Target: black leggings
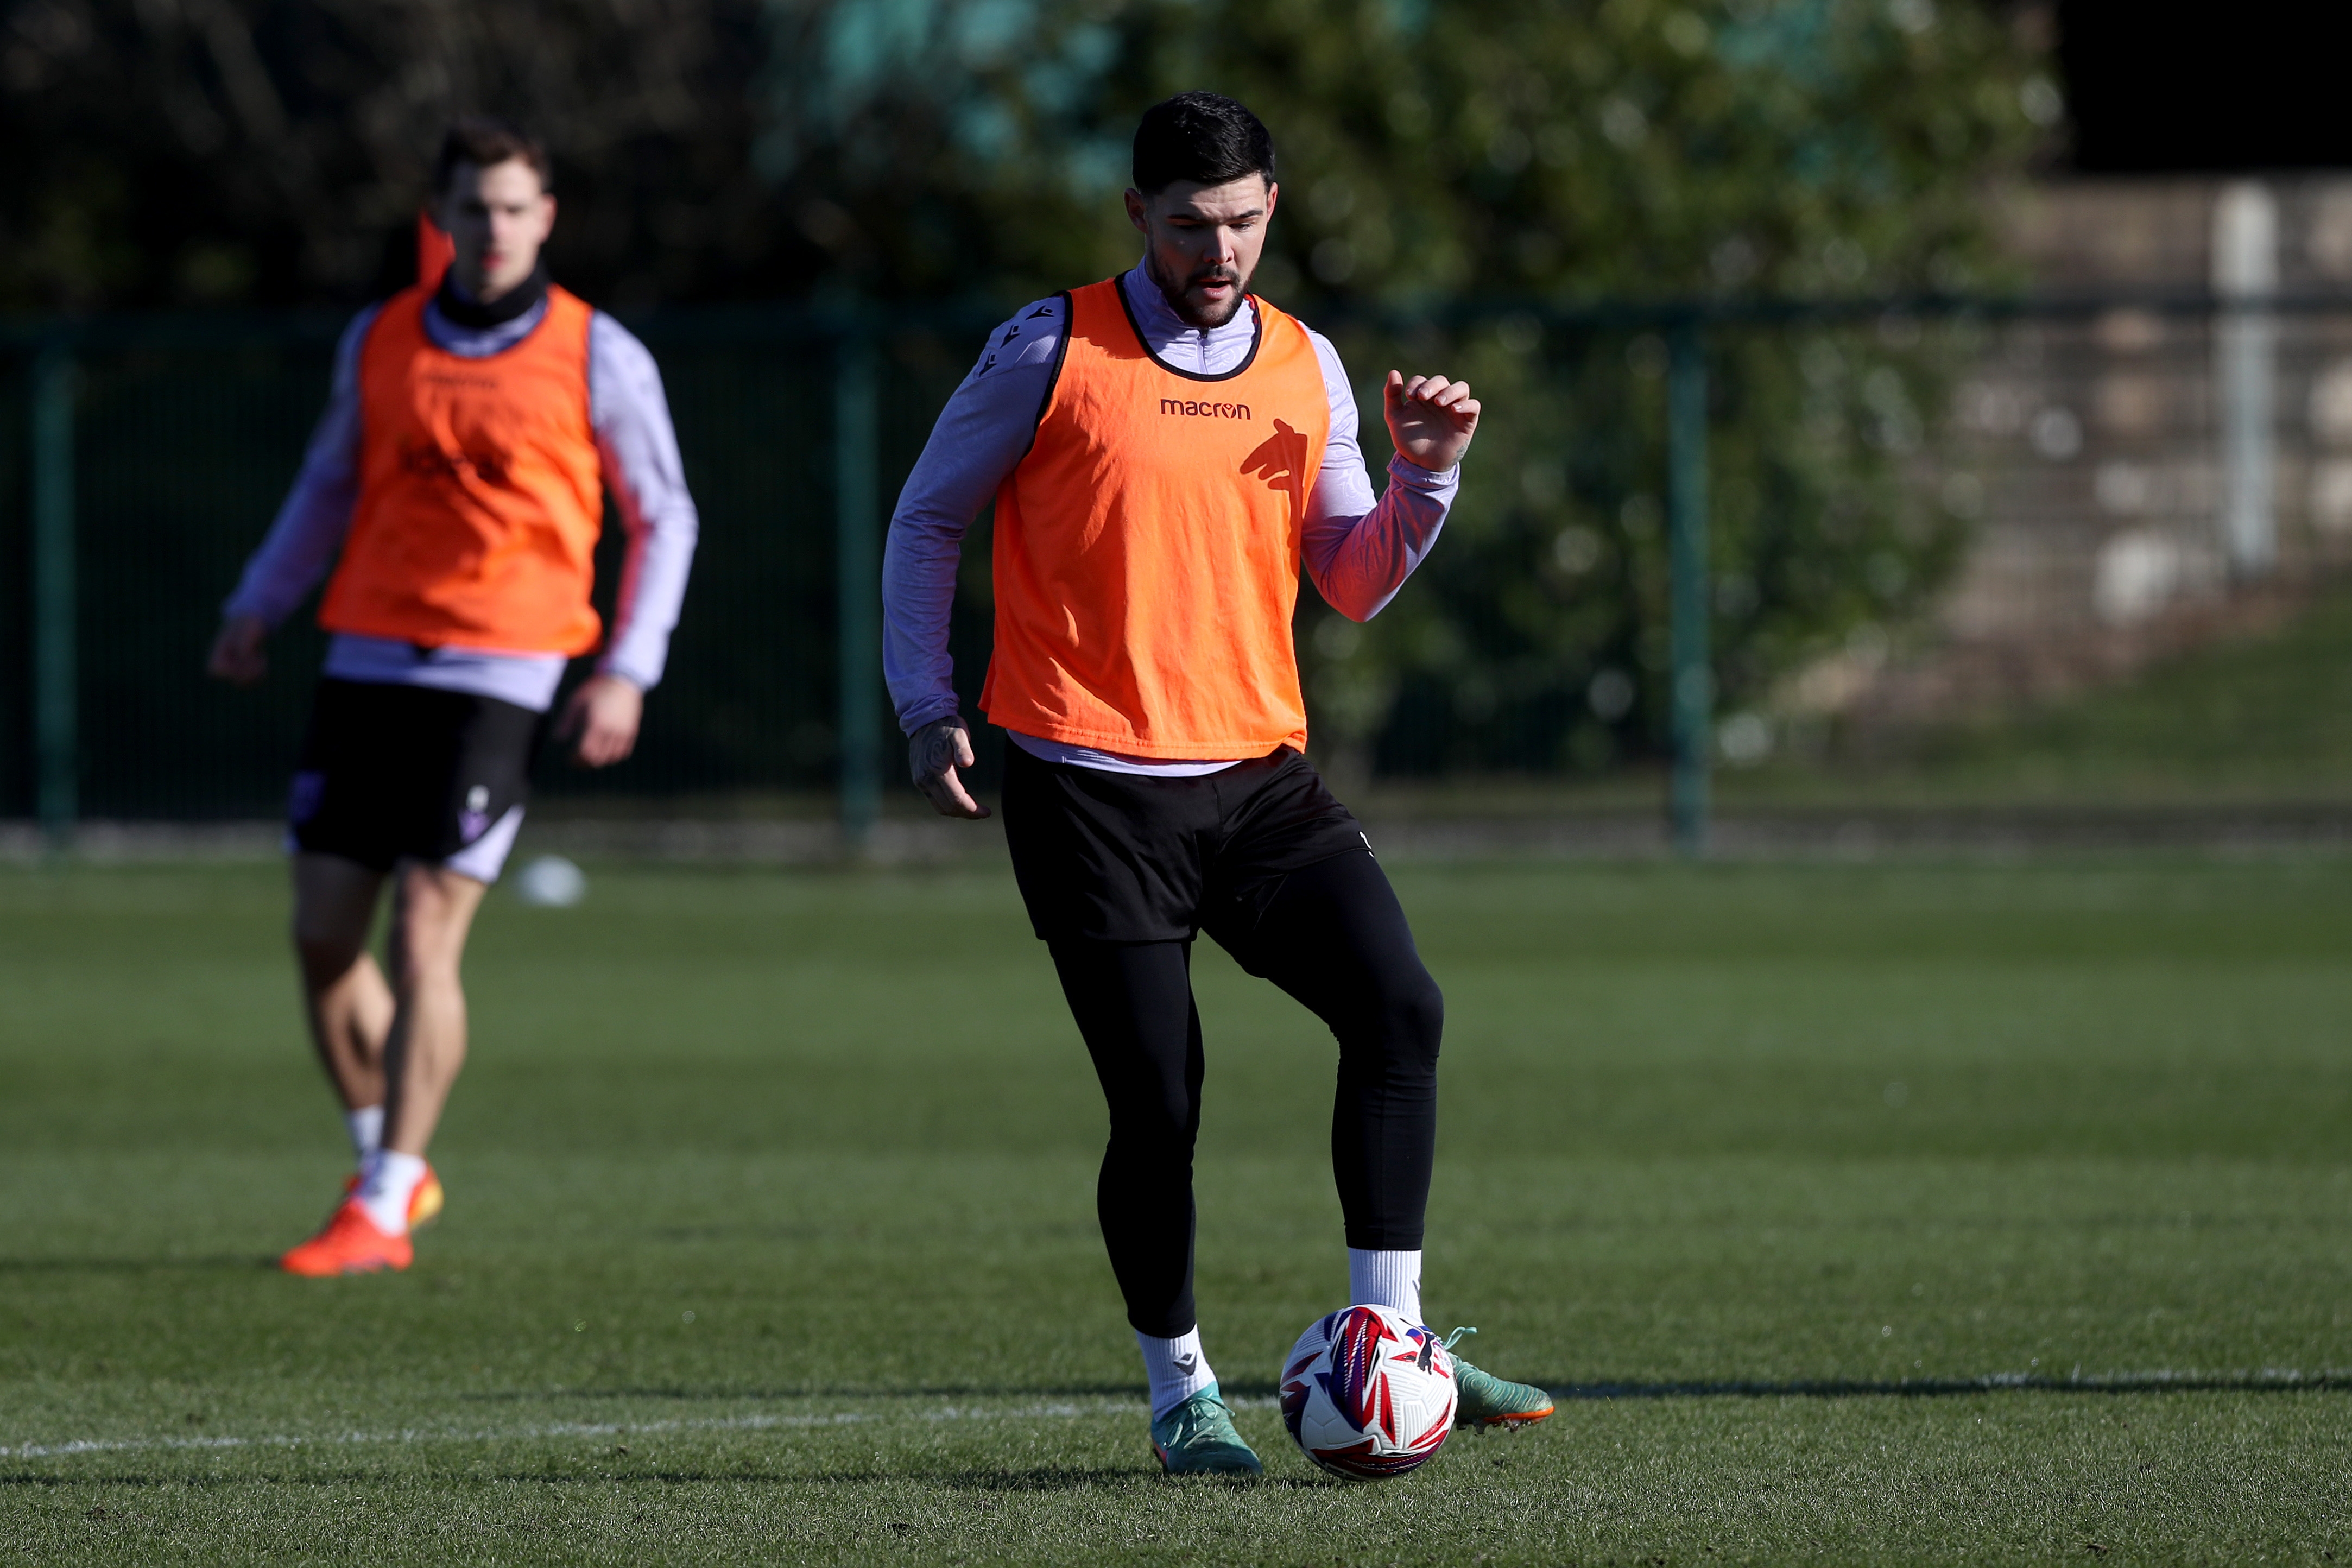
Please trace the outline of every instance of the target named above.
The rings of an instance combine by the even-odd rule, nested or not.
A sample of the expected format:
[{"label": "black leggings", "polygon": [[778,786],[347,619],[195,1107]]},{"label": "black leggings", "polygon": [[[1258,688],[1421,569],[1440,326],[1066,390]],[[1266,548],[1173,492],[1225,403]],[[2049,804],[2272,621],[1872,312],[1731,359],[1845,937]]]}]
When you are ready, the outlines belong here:
[{"label": "black leggings", "polygon": [[[1443,996],[1421,962],[1394,892],[1369,851],[1351,851],[1289,874],[1248,931],[1209,929],[1247,972],[1272,981],[1318,1016],[1337,1037],[1340,1050],[1330,1145],[1349,1247],[1370,1249],[1421,1248],[1435,1134],[1435,1073],[1443,1020]],[[1109,1104],[1110,1135],[1097,1185],[1098,1216],[1132,1326],[1150,1336],[1176,1337],[1194,1327],[1192,1159],[1200,1116],[1203,1058],[1199,1016],[1190,986],[1188,942],[1124,943],[1062,937],[1049,942],[1059,976]]]}]

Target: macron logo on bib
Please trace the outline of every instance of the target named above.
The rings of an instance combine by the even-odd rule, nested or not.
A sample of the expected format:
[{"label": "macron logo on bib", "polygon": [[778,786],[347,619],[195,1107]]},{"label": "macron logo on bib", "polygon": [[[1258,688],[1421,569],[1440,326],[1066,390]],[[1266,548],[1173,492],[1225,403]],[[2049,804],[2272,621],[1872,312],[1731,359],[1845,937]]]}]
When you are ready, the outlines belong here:
[{"label": "macron logo on bib", "polygon": [[1255,417],[1247,404],[1194,401],[1162,397],[1160,401],[1160,411],[1163,416],[1250,420]]}]

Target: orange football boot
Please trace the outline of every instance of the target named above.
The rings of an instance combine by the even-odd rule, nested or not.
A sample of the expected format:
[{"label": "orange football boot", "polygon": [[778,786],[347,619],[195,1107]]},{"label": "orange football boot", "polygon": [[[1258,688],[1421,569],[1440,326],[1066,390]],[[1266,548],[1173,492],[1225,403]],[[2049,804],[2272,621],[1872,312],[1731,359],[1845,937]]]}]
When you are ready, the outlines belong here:
[{"label": "orange football boot", "polygon": [[342,1203],[318,1235],[287,1252],[278,1262],[281,1268],[294,1275],[319,1278],[408,1268],[414,1258],[413,1243],[405,1237],[392,1237],[380,1230],[355,1197]]},{"label": "orange football boot", "polygon": [[[437,1217],[445,1206],[445,1193],[436,1173],[428,1163],[424,1176],[413,1192],[408,1209],[409,1228],[412,1233]],[[355,1194],[361,1184],[361,1175],[356,1172],[347,1175],[341,1190],[346,1198]]]}]

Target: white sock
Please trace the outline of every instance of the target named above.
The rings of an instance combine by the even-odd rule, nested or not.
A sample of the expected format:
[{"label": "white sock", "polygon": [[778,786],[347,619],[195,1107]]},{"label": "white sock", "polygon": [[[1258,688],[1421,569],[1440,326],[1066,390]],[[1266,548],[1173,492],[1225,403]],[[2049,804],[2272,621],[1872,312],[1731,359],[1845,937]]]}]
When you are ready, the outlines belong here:
[{"label": "white sock", "polygon": [[1162,1338],[1136,1333],[1150,1383],[1151,1412],[1156,1420],[1192,1395],[1213,1385],[1216,1380],[1203,1352],[1198,1326],[1180,1337]]},{"label": "white sock", "polygon": [[345,1110],[344,1119],[357,1163],[363,1167],[370,1157],[377,1152],[381,1142],[385,1107],[380,1104]]},{"label": "white sock", "polygon": [[380,1149],[366,1165],[357,1196],[372,1221],[387,1236],[404,1236],[408,1230],[408,1209],[413,1194],[426,1172],[426,1163],[423,1157]]},{"label": "white sock", "polygon": [[1422,1323],[1421,1295],[1422,1251],[1371,1250],[1349,1247],[1349,1302],[1384,1306],[1401,1313],[1416,1324]]}]

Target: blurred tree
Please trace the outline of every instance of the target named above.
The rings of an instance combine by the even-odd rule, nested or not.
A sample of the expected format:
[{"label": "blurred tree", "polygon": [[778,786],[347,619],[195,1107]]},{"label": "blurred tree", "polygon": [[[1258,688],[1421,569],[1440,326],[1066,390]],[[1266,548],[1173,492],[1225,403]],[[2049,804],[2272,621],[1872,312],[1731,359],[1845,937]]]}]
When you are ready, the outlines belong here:
[{"label": "blurred tree", "polygon": [[[509,0],[465,9],[413,0],[0,0],[0,123],[15,155],[0,172],[0,306],[346,300],[386,286],[443,121],[464,108],[505,111],[539,127],[555,146],[563,213],[554,253],[558,274],[601,302],[827,294],[1016,299],[1119,268],[1136,251],[1118,203],[1136,112],[1172,90],[1207,85],[1251,102],[1276,132],[1286,195],[1259,289],[1334,332],[1366,384],[1391,363],[1467,373],[1496,408],[1446,542],[1412,593],[1367,628],[1301,613],[1318,735],[1385,767],[1601,765],[1659,734],[1665,602],[1657,342],[1542,327],[1537,307],[1582,300],[1968,289],[2000,278],[1986,193],[2023,166],[2058,111],[2032,33],[1978,0]],[[1909,615],[1956,560],[1966,520],[1904,479],[1937,423],[1937,361],[1903,324],[1722,336],[1717,353],[1714,534],[1719,670],[1730,706],[1751,702],[1800,660]]]},{"label": "blurred tree", "polygon": [[[1301,616],[1318,735],[1384,771],[1605,765],[1663,737],[1666,605],[1661,342],[1622,333],[1545,331],[1534,306],[1582,300],[1960,290],[2001,280],[1986,196],[2045,140],[2057,103],[2032,26],[1963,0],[809,0],[784,58],[814,63],[769,79],[771,168],[802,181],[808,213],[837,237],[832,276],[881,290],[1045,290],[1127,264],[1135,246],[1116,202],[1135,113],[1172,90],[1207,85],[1252,103],[1276,132],[1286,195],[1258,289],[1338,334],[1365,387],[1390,364],[1468,374],[1496,408],[1444,547],[1393,610],[1360,629],[1313,607]],[[1727,710],[1756,702],[1795,665],[1836,645],[1881,640],[1947,578],[1965,539],[1967,492],[1930,498],[1911,481],[1937,421],[1940,364],[1965,342],[1897,321],[1867,328],[1717,334],[1713,521],[1718,675]],[[1465,298],[1490,307],[1475,330],[1445,325]]]},{"label": "blurred tree", "polygon": [[758,91],[763,123],[755,160],[780,190],[800,234],[823,248],[828,260],[815,288],[877,296],[1023,297],[1124,265],[1132,257],[1117,195],[1126,185],[1136,100],[1114,89],[1114,71],[1135,39],[1115,24],[1120,7],[1076,0],[769,0],[770,63]]},{"label": "blurred tree", "polygon": [[[1173,0],[1129,16],[1130,100],[1203,79],[1255,104],[1276,129],[1289,179],[1270,297],[1381,302],[1397,310],[1451,297],[1570,300],[1962,289],[2000,280],[1987,187],[2020,170],[2043,135],[2032,111],[2047,90],[2032,43],[1980,5],[1921,0],[1238,0],[1203,28],[1194,5]],[[1368,627],[1317,621],[1307,637],[1318,716],[1339,746],[1377,744],[1382,771],[1605,764],[1664,739],[1668,580],[1663,511],[1663,344],[1604,332],[1551,336],[1528,314],[1457,333],[1357,334],[1349,363],[1368,380],[1391,363],[1465,373],[1498,409],[1447,538],[1417,591]],[[1803,658],[1904,619],[1949,574],[1966,521],[1904,480],[1940,404],[1937,361],[1913,327],[1883,330],[1717,334],[1712,515],[1717,674],[1727,711],[1753,702]]]},{"label": "blurred tree", "polygon": [[640,300],[726,291],[748,277],[766,282],[816,257],[774,221],[772,192],[749,163],[761,18],[754,0],[517,0],[460,7],[414,0],[6,0],[0,4],[0,132],[14,154],[0,170],[0,303],[18,308],[352,300],[382,288],[387,255],[401,255],[444,123],[457,111],[488,108],[536,127],[554,146],[563,216],[555,265],[606,297]]}]

